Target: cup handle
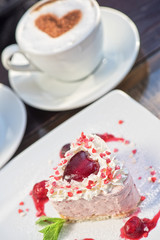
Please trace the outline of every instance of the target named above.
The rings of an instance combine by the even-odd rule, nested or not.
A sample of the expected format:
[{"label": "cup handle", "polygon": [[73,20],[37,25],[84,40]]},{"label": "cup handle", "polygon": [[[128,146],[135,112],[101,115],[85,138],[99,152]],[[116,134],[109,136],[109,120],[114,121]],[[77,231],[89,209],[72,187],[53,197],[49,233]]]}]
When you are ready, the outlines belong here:
[{"label": "cup handle", "polygon": [[[40,70],[30,63],[30,62],[27,58],[19,48],[17,44],[13,44],[9,46],[4,49],[1,56],[2,63],[4,67],[8,70],[21,71],[40,71]],[[22,54],[27,60],[29,62],[23,65],[14,64],[12,61],[12,57],[17,53],[18,53]]]}]

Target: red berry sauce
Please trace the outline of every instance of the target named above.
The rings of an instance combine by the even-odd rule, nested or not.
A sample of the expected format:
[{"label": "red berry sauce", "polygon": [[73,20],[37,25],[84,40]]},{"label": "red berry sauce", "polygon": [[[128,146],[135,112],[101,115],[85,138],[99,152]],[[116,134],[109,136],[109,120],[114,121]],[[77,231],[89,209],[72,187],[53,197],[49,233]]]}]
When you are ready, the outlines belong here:
[{"label": "red berry sauce", "polygon": [[48,203],[48,199],[47,194],[48,190],[45,187],[45,185],[47,181],[45,180],[35,184],[32,191],[31,191],[30,195],[32,196],[35,206],[37,210],[36,216],[39,217],[43,215],[46,215],[44,211],[44,206],[47,201]]},{"label": "red berry sauce", "polygon": [[73,179],[74,180],[79,182],[83,181],[84,178],[88,177],[91,173],[97,174],[99,170],[99,163],[90,159],[87,153],[83,151],[81,151],[77,153],[71,158],[64,171],[63,179],[64,179],[69,182]]},{"label": "red berry sauce", "polygon": [[131,217],[125,224],[121,229],[121,237],[127,239],[131,239],[138,240],[144,237],[147,237],[150,231],[154,228],[155,228],[160,217],[160,210],[151,220],[147,218],[145,218],[141,219],[136,216]]},{"label": "red berry sauce", "polygon": [[95,134],[104,140],[105,142],[118,141],[124,142],[126,140],[123,138],[115,137],[114,135],[106,133],[102,134]]}]

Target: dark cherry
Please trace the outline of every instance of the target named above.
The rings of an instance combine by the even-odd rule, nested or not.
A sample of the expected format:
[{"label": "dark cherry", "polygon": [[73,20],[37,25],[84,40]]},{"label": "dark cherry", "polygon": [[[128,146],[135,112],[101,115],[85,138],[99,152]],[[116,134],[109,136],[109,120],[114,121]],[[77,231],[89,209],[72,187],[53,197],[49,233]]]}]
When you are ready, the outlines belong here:
[{"label": "dark cherry", "polygon": [[32,193],[33,197],[40,200],[48,199],[47,194],[48,191],[45,187],[45,185],[47,181],[45,180],[44,180],[40,182],[35,184],[33,188]]},{"label": "dark cherry", "polygon": [[124,232],[126,236],[127,237],[131,239],[136,239],[141,238],[144,232],[144,225],[142,221],[142,220],[135,216],[134,216],[128,220],[124,226]]},{"label": "dark cherry", "polygon": [[69,150],[70,150],[70,143],[69,143],[67,144],[66,144],[61,148],[60,153],[60,157],[63,158],[65,157],[65,153]]},{"label": "dark cherry", "polygon": [[147,237],[150,231],[155,228],[160,217],[160,211],[151,219],[145,218],[141,219],[136,216],[130,218],[121,229],[121,237],[127,239],[133,239],[138,240],[144,237]]},{"label": "dark cherry", "polygon": [[81,151],[77,153],[71,158],[64,171],[63,179],[67,180],[69,183],[72,179],[79,182],[83,181],[83,179],[87,177],[91,174],[97,174],[99,169],[99,163],[90,159],[88,154],[84,151]]}]

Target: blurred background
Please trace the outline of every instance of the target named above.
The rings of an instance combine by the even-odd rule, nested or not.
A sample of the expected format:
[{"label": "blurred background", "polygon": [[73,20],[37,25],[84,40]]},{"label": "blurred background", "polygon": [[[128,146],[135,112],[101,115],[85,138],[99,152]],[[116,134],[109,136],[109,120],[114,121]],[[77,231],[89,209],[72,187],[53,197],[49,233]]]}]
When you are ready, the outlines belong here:
[{"label": "blurred background", "polygon": [[28,8],[38,1],[39,0],[0,0],[0,53],[3,49],[3,48],[10,44],[15,43],[15,29],[18,22],[20,18]]}]

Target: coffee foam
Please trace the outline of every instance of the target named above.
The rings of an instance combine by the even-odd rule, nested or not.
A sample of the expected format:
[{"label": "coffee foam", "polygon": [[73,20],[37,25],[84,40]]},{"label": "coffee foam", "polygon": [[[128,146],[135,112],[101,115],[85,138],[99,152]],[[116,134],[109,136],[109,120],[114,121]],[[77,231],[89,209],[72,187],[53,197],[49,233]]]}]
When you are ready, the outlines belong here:
[{"label": "coffee foam", "polygon": [[[94,0],[59,0],[55,1],[51,1],[47,4],[43,4],[49,1],[43,1],[35,6],[28,10],[21,19],[17,27],[16,33],[16,37],[17,41],[21,48],[27,51],[42,53],[54,53],[63,51],[75,45],[85,38],[92,31],[96,24],[99,17],[99,13],[97,11]],[[55,15],[59,18],[74,10],[79,10],[82,12],[82,16],[79,22],[70,30],[58,37],[54,38],[50,37],[49,35],[42,31],[37,28],[35,24],[35,20],[40,16],[46,14],[51,14]]]}]

